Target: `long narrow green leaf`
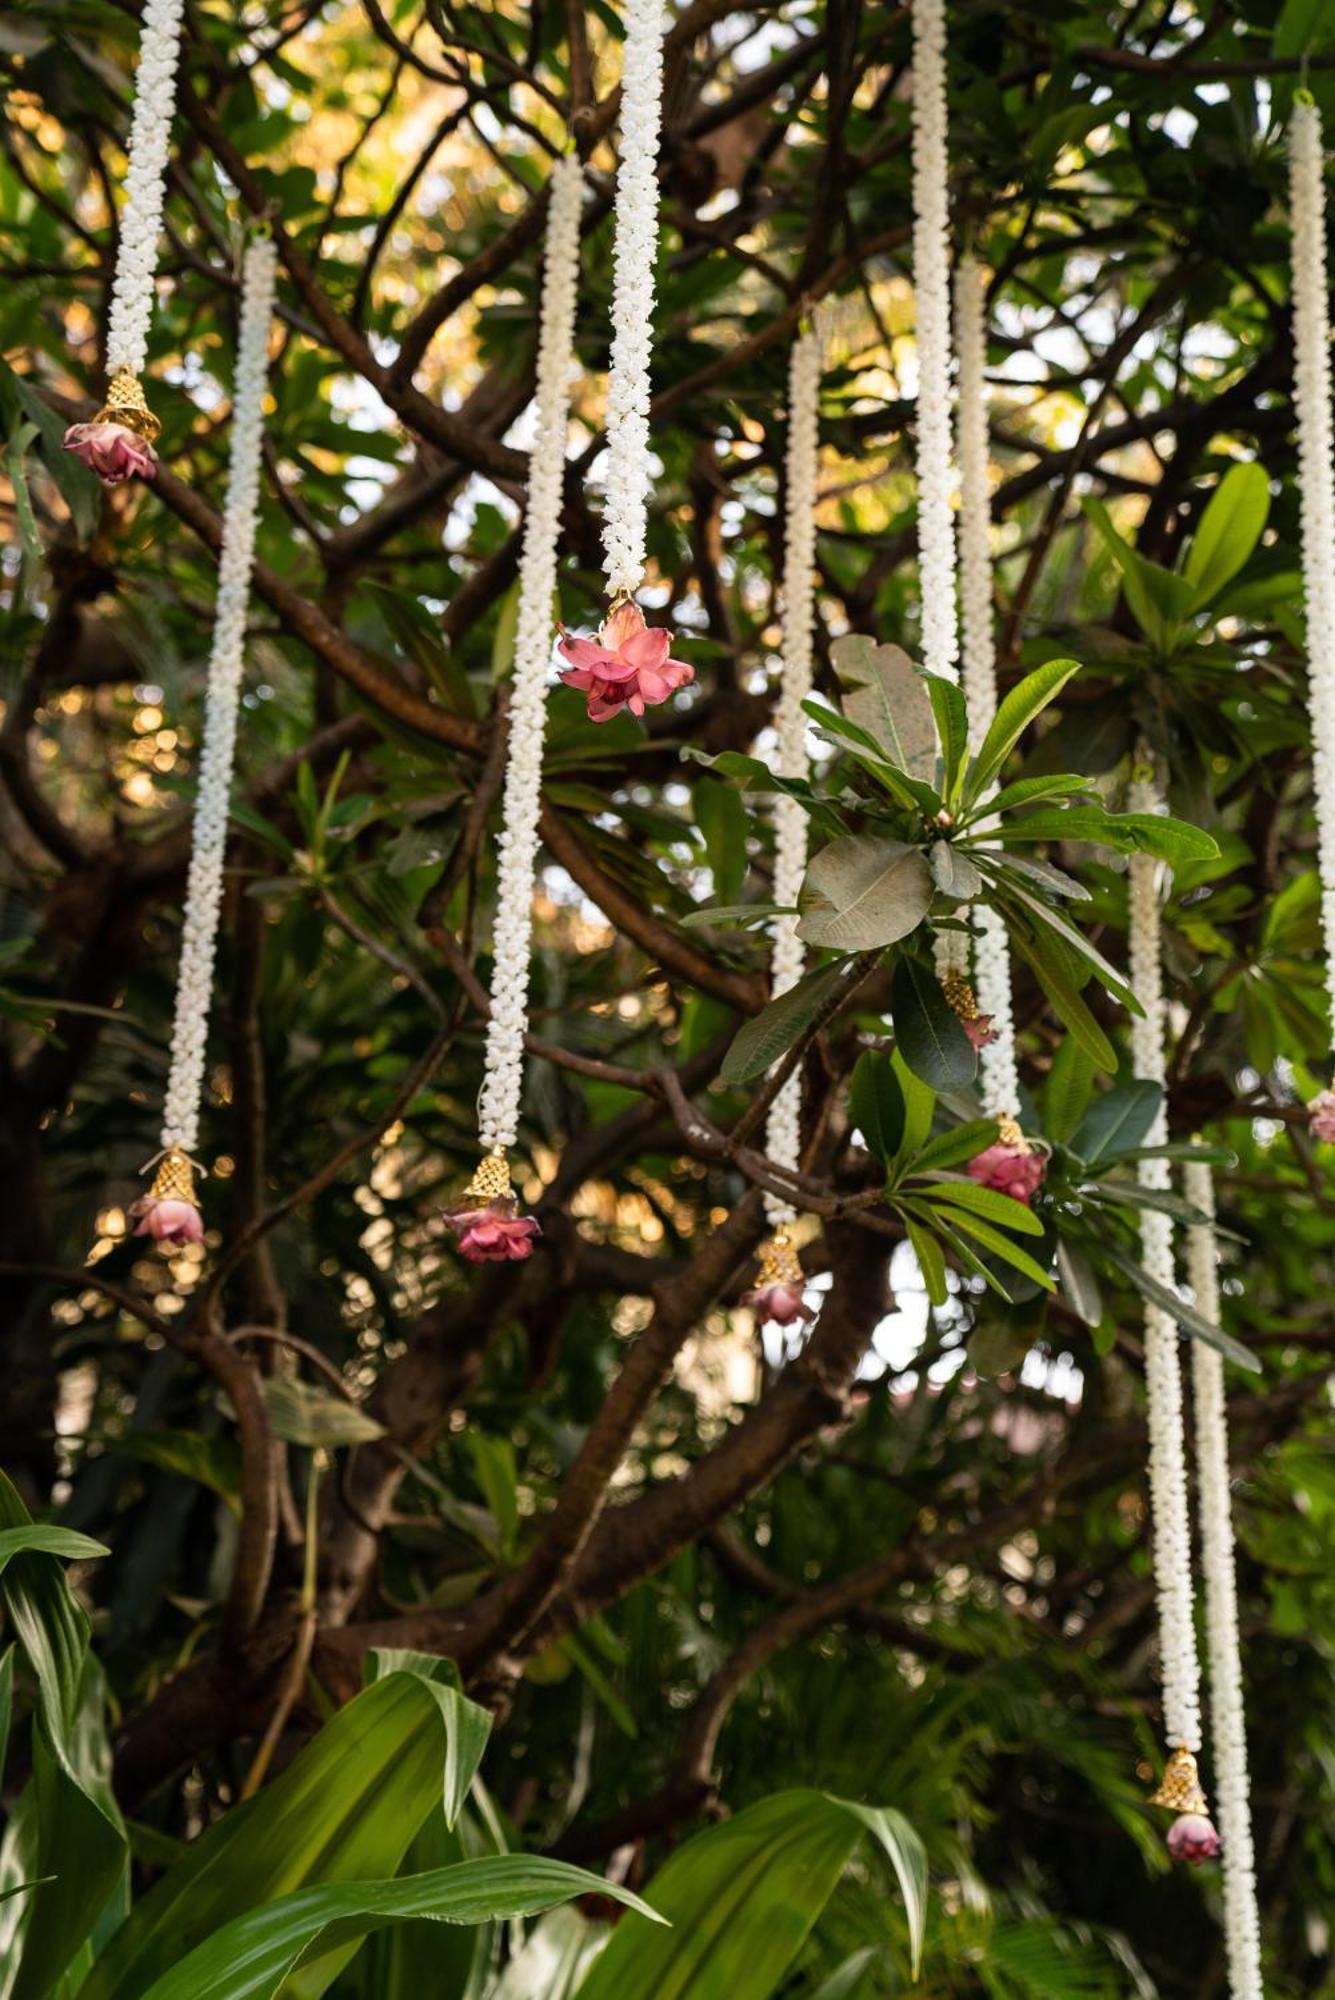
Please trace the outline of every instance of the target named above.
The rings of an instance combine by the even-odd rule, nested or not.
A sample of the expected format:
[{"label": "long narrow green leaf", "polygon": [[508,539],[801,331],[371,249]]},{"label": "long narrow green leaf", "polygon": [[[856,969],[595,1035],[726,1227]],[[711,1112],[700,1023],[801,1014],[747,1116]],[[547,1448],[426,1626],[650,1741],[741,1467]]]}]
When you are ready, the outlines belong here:
[{"label": "long narrow green leaf", "polygon": [[1100,1244],[1103,1253],[1132,1285],[1173,1319],[1185,1332],[1215,1348],[1227,1359],[1252,1373],[1262,1373],[1260,1361],[1249,1349],[1206,1319],[1180,1297],[1151,1276],[1139,1262],[1105,1239]]},{"label": "long narrow green leaf", "polygon": [[795,1043],[836,991],[846,972],[841,961],[817,967],[786,992],[770,1002],[760,1014],[742,1026],[724,1057],[720,1073],[725,1083],[742,1084],[762,1075]]},{"label": "long narrow green leaf", "polygon": [[1079,663],[1071,659],[1055,659],[1047,662],[1029,675],[1006,695],[971,764],[967,777],[966,794],[971,803],[981,798],[996,777],[1010,752],[1024,731],[1079,669]]}]

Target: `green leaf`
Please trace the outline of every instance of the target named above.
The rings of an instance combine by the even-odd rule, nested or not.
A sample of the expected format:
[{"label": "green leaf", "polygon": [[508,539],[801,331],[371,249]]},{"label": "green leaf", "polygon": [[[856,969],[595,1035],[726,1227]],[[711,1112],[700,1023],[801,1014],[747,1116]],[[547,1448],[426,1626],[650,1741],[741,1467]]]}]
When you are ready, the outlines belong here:
[{"label": "green leaf", "polygon": [[1140,556],[1116,530],[1103,502],[1090,498],[1081,503],[1120,570],[1125,598],[1138,625],[1160,659],[1167,658],[1175,648],[1183,620],[1191,613],[1195,595],[1188,580]]},{"label": "green leaf", "polygon": [[270,1901],[223,1924],[146,1989],[145,2000],[272,2000],[293,1968],[315,1949],[327,1960],[332,1946],[354,1943],[384,1925],[417,1919],[472,1926],[497,1917],[515,1918],[541,1911],[580,1895],[608,1896],[636,1911],[647,1926],[661,1922],[652,1909],[627,1889],[571,1864],[539,1856],[496,1855],[397,1880],[380,1880],[309,1887]]},{"label": "green leaf", "polygon": [[1045,1291],[1054,1291],[1056,1287],[1051,1272],[1038,1263],[1025,1249],[1015,1243],[1000,1229],[963,1206],[941,1202],[937,1211],[943,1224],[972,1238]]},{"label": "green leaf", "polygon": [[837,639],[831,647],[831,661],[844,692],[841,703],[844,716],[866,734],[890,763],[915,780],[934,786],[938,759],[938,729],[927,679],[900,647],[849,634]]},{"label": "green leaf", "polygon": [[1164,1092],[1158,1084],[1144,1078],[1117,1085],[1098,1097],[1090,1106],[1070,1141],[1072,1150],[1090,1167],[1118,1158],[1140,1146],[1152,1128],[1163,1102]]},{"label": "green leaf", "polygon": [[963,693],[957,684],[939,675],[924,673],[922,677],[928,690],[940,744],[942,768],[941,789],[948,802],[954,798],[957,782],[968,750],[968,723]]},{"label": "green leaf", "polygon": [[929,1141],[907,1165],[914,1176],[951,1169],[974,1158],[997,1139],[998,1129],[995,1119],[982,1119],[959,1125]]},{"label": "green leaf", "polygon": [[829,843],[809,863],[801,897],[802,916],[796,932],[805,942],[845,951],[879,949],[908,935],[920,925],[933,899],[934,886],[921,850],[906,843],[867,835],[848,835]]},{"label": "green leaf", "polygon": [[1056,1249],[1056,1262],[1061,1294],[1084,1323],[1092,1328],[1098,1326],[1103,1316],[1103,1301],[1094,1270],[1083,1250],[1068,1238],[1058,1237]]},{"label": "green leaf", "polygon": [[1044,1095],[1044,1132],[1055,1143],[1065,1143],[1078,1126],[1092,1095],[1096,1071],[1093,1059],[1081,1041],[1073,1035],[1061,1041],[1051,1064]]},{"label": "green leaf", "polygon": [[905,1211],[905,1225],[909,1240],[920,1268],[929,1302],[935,1307],[943,1307],[949,1302],[950,1291],[944,1254],[940,1243],[925,1222],[921,1222]]},{"label": "green leaf", "polygon": [[[491,1721],[485,1712],[442,1681],[427,1679],[414,1655],[384,1655],[369,1666],[389,1670],[332,1716],[318,1734],[258,1796],[234,1808],[192,1842],[185,1855],[140,1899],[81,1987],[79,2000],[140,2000],[207,1937],[238,1916],[315,1883],[355,1882],[392,1876],[429,1813],[461,1803]],[[291,2000],[325,1990],[293,1984]],[[430,1659],[430,1672],[450,1672],[449,1663]]]},{"label": "green leaf", "polygon": [[931,1201],[935,1204],[946,1204],[970,1211],[1000,1226],[1030,1236],[1041,1236],[1044,1225],[1029,1206],[998,1190],[958,1175],[948,1178],[938,1170],[928,1184]]},{"label": "green leaf", "polygon": [[978,1057],[959,1019],[950,1006],[934,973],[920,960],[904,954],[896,963],[891,982],[891,1006],[896,1042],[909,1069],[938,1093],[965,1089],[976,1077]]},{"label": "green leaf", "polygon": [[706,855],[712,873],[715,893],[725,904],[734,901],[742,886],[747,864],[748,815],[740,794],[735,788],[708,778],[697,779],[693,789],[693,809],[696,822],[704,839]]},{"label": "green leaf", "polygon": [[930,1134],[936,1106],[936,1093],[909,1070],[898,1048],[892,1050],[892,1068],[905,1103],[904,1129],[896,1159],[896,1167],[901,1167],[921,1152]]},{"label": "green leaf", "polygon": [[372,1441],[385,1435],[384,1427],[357,1406],[294,1377],[274,1376],[264,1378],[261,1385],[271,1430],[276,1438],[301,1446],[333,1448]]},{"label": "green leaf", "polygon": [[967,796],[971,801],[980,798],[995,779],[1006,759],[1024,731],[1079,669],[1078,662],[1070,659],[1055,659],[1047,662],[1025,678],[1005,696],[969,770],[967,780]]},{"label": "green leaf", "polygon": [[[866,1812],[816,1791],[789,1791],[760,1801],[680,1846],[653,1879],[646,1894],[674,1928],[658,1931],[639,1914],[624,1917],[578,1993],[581,2000],[767,2000],[776,1992],[869,1829],[918,1895],[922,1881],[918,1858],[896,1821],[873,1827]],[[911,1936],[920,1936],[920,1904],[910,1908]]]},{"label": "green leaf", "polygon": [[1254,461],[1233,465],[1224,476],[1205,509],[1186,555],[1183,574],[1195,590],[1194,606],[1205,606],[1246,564],[1264,531],[1270,508],[1269,480],[1263,468]]},{"label": "green leaf", "polygon": [[1187,1333],[1213,1347],[1227,1359],[1252,1373],[1262,1373],[1261,1364],[1249,1349],[1206,1319],[1177,1294],[1152,1277],[1139,1262],[1106,1239],[1101,1244],[1102,1252],[1119,1272],[1145,1297],[1158,1306]]},{"label": "green leaf", "polygon": [[0,1529],[0,1574],[15,1556],[28,1552],[53,1556],[69,1560],[89,1560],[107,1556],[110,1552],[106,1546],[85,1535],[59,1526],[29,1523]]},{"label": "green leaf", "polygon": [[849,1089],[849,1111],[851,1122],[862,1135],[870,1152],[885,1164],[893,1159],[902,1141],[906,1117],[906,1105],[889,1058],[878,1050],[866,1050],[859,1058],[854,1068]]},{"label": "green leaf", "polygon": [[920,1837],[901,1812],[891,1808],[877,1808],[850,1801],[832,1800],[833,1804],[855,1815],[871,1832],[890,1862],[897,1879],[904,1903],[910,1941],[910,1972],[913,1979],[918,1978],[925,1935],[928,1897],[928,1867],[926,1850]]},{"label": "green leaf", "polygon": [[968,853],[947,839],[933,841],[927,851],[927,858],[933,881],[940,893],[959,901],[969,901],[978,895],[983,886],[983,877]]},{"label": "green leaf", "polygon": [[1113,1073],[1117,1066],[1116,1052],[1079,991],[1067,976],[1065,968],[1048,945],[1047,940],[1030,932],[1012,929],[1011,940],[1016,952],[1033,967],[1045,996],[1092,1068]]},{"label": "green leaf", "polygon": [[724,1057],[720,1073],[726,1084],[746,1083],[768,1070],[800,1037],[833,996],[846,976],[844,964],[838,962],[818,967],[783,994],[772,1000],[758,1016],[742,1025]]}]

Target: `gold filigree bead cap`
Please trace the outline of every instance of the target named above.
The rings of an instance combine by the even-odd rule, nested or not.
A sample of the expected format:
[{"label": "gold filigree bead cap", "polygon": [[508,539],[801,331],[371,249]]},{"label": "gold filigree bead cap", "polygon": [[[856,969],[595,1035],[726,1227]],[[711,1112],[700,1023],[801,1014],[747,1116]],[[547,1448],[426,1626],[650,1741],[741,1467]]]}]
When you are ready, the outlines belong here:
[{"label": "gold filigree bead cap", "polygon": [[968,978],[956,968],[949,968],[941,979],[942,990],[949,1006],[961,1022],[975,1021],[979,1016],[979,1007],[974,989]]},{"label": "gold filigree bead cap", "polygon": [[1008,1113],[1002,1113],[997,1118],[998,1140],[1000,1144],[1026,1152],[1031,1150],[1030,1144],[1015,1117]]},{"label": "gold filigree bead cap", "polygon": [[1196,1757],[1183,1745],[1174,1751],[1167,1762],[1161,1782],[1150,1798],[1149,1803],[1166,1808],[1180,1814],[1208,1815],[1208,1804],[1199,1776]]},{"label": "gold filigree bead cap", "polygon": [[507,1157],[504,1151],[496,1150],[485,1155],[480,1162],[470,1182],[463,1192],[464,1199],[476,1201],[479,1205],[509,1198],[512,1192],[510,1171]]},{"label": "gold filigree bead cap", "polygon": [[151,1189],[151,1199],[163,1201],[184,1201],[198,1207],[192,1163],[184,1152],[174,1148],[167,1151],[158,1163]]},{"label": "gold filigree bead cap", "polygon": [[108,385],[106,403],[97,415],[96,422],[120,424],[151,444],[155,443],[161,431],[160,421],[149,408],[141,384],[131,369],[124,368],[117,371]]},{"label": "gold filigree bead cap", "polygon": [[774,1285],[803,1286],[804,1276],[796,1248],[786,1230],[779,1230],[761,1246],[758,1256],[758,1288],[762,1289]]}]

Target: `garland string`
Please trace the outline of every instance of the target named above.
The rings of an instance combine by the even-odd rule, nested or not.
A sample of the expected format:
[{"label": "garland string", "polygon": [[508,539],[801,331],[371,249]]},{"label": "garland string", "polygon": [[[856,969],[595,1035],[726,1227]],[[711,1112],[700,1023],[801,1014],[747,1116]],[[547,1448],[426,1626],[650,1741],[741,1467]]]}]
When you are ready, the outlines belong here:
[{"label": "garland string", "polygon": [[[1290,181],[1296,405],[1302,562],[1309,672],[1314,786],[1327,994],[1331,1017],[1335,1022],[1335,463],[1332,456],[1332,392],[1326,246],[1326,210],[1322,119],[1316,104],[1299,96],[1293,107],[1290,135]],[[1335,1086],[1322,1091],[1309,1105],[1315,1137],[1326,1142],[1335,1141]]]},{"label": "garland string", "polygon": [[545,253],[536,376],[536,422],[521,552],[516,648],[502,808],[490,1007],[479,1108],[479,1136],[484,1155],[473,1181],[447,1219],[458,1235],[461,1252],[475,1262],[528,1256],[539,1225],[516,1211],[506,1151],[517,1141],[528,1014],[532,923],[546,710],[546,686],[551,653],[578,290],[582,167],[570,153],[553,170]]},{"label": "garland string", "polygon": [[[1232,2000],[1263,2000],[1259,1918],[1252,1833],[1230,1486],[1228,1433],[1223,1359],[1216,1349],[1197,1339],[1192,1345],[1193,1383],[1202,1562],[1205,1582],[1211,1728],[1221,1837],[1225,1936]],[[1189,1161],[1184,1171],[1185,1198],[1208,1219],[1188,1226],[1188,1274],[1197,1311],[1218,1324],[1220,1303],[1213,1175],[1206,1161]]]},{"label": "garland string", "polygon": [[124,206],[120,217],[118,249],[110,302],[106,350],[107,402],[92,423],[71,426],[64,444],[92,466],[109,486],[133,476],[152,477],[158,464],[153,447],[161,426],[146,404],[140,380],[146,365],[180,45],[183,0],[145,0],[128,146]]},{"label": "garland string", "polygon": [[169,1241],[200,1241],[203,1231],[194,1193],[190,1156],[197,1146],[213,973],[222,892],[229,803],[244,655],[246,621],[258,515],[263,413],[277,256],[268,235],[253,237],[244,258],[229,459],[212,644],[208,669],[202,745],[184,915],[168,1082],[165,1095],[158,1169],[151,1193],[135,1206],[141,1233]]}]

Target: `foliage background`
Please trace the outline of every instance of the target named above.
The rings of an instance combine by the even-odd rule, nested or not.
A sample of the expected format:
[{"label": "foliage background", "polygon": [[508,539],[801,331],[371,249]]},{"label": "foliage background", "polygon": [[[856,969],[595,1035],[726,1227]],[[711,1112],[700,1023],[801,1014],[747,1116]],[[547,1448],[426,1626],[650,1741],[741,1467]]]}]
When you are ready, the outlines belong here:
[{"label": "foliage background", "polygon": [[[589,170],[562,616],[596,617],[616,13],[602,4],[189,7],[153,365],[165,475],[152,491],[102,495],[54,448],[97,387],[136,11],[104,0],[19,4],[1,26],[0,341],[8,457],[0,737],[0,1458],[32,1505],[100,1538],[114,1559],[86,1579],[118,1726],[121,1800],[148,1828],[186,1834],[233,1798],[290,1657],[313,1441],[330,1421],[279,1413],[293,1382],[341,1390],[383,1428],[340,1444],[323,1482],[318,1633],[282,1755],[357,1681],[368,1645],[409,1644],[457,1657],[503,1716],[491,1783],[516,1836],[637,1877],[702,1814],[801,1783],[900,1807],[927,1840],[935,1881],[923,1990],[941,1995],[1223,1991],[1215,1881],[1167,1874],[1136,1760],[1151,1751],[1155,1693],[1135,1293],[1103,1273],[1107,1315],[1095,1336],[1062,1300],[1009,1310],[963,1287],[931,1323],[911,1259],[844,1221],[807,1245],[825,1303],[805,1354],[785,1359],[735,1306],[760,1230],[755,1196],[731,1159],[692,1144],[651,1072],[675,1070],[725,1129],[745,1109],[711,1080],[737,1020],[765,991],[763,940],[681,928],[692,903],[763,900],[771,849],[766,807],[681,759],[751,748],[772,706],[787,342],[812,299],[847,300],[822,401],[820,676],[849,628],[913,644],[907,20],[901,7],[692,2],[669,33],[652,600],[686,635],[699,690],[674,713],[590,728],[565,691],[552,696],[534,1025],[566,1060],[534,1063],[522,1147],[526,1199],[542,1204],[545,1252],[516,1275],[463,1270],[437,1220],[471,1162],[544,180],[568,111]],[[1238,1379],[1234,1431],[1256,1821],[1272,1992],[1332,1993],[1331,1185],[1300,1100],[1325,1079],[1297,548],[1282,119],[1301,70],[1335,118],[1335,35],[1319,7],[1063,4],[952,9],[952,130],[959,223],[995,276],[990,319],[1003,673],[1070,652],[1084,670],[1024,768],[1080,769],[1118,795],[1139,730],[1168,757],[1173,808],[1220,839],[1222,861],[1178,877],[1168,969],[1190,1026],[1171,1064],[1174,1133],[1224,1140],[1237,1158],[1219,1177],[1230,1329],[1258,1350],[1260,1382]],[[138,1166],[156,1145],[228,430],[241,223],[273,216],[284,269],[205,1153],[209,1256],[145,1254],[125,1238]],[[1147,635],[1121,593],[1122,573],[1082,501],[1105,500],[1121,533],[1171,568],[1223,469],[1258,458],[1273,482],[1270,523],[1221,603]],[[903,1920],[890,1885],[870,1870],[846,1878],[793,1976],[794,1994],[869,1945],[857,1993],[893,1993],[906,1975]],[[872,988],[807,1057],[817,1173],[846,1190],[866,1181],[838,1088],[866,1039],[885,1032]],[[1032,982],[1018,988],[1026,1080],[1039,1104],[1064,1037]],[[1123,877],[1077,851],[1104,950],[1120,961]],[[608,1450],[595,1493],[566,1475],[592,1426]],[[555,1504],[592,1531],[558,1562],[543,1520]],[[609,1385],[640,1382],[627,1427]]]}]

